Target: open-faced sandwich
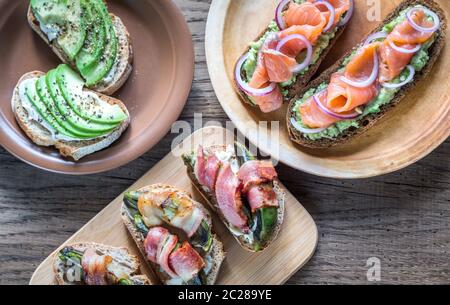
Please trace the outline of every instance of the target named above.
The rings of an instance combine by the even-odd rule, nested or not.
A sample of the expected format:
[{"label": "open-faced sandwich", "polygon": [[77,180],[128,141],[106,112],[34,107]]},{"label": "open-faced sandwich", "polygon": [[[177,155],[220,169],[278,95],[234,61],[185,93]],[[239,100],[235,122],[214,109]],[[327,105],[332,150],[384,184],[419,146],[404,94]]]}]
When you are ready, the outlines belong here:
[{"label": "open-faced sandwich", "polygon": [[323,73],[290,103],[287,116],[287,123],[291,139],[301,145],[313,148],[325,148],[344,143],[365,132],[401,101],[407,92],[419,82],[430,72],[442,49],[445,41],[446,19],[444,13],[436,3],[430,0],[406,0],[401,4],[362,42],[345,55],[333,66]]},{"label": "open-faced sandwich", "polygon": [[223,146],[199,147],[197,151],[182,156],[187,169],[188,175],[195,186],[221,218],[223,222],[242,247],[249,251],[256,252],[264,250],[275,239],[281,228],[284,216],[284,206],[285,194],[280,186],[275,169],[270,161],[256,160],[243,145],[237,143],[233,146]]},{"label": "open-faced sandwich", "polygon": [[37,71],[28,73],[22,76],[14,90],[12,101],[12,109],[19,125],[29,138],[36,144],[42,146],[55,146],[63,156],[76,160],[109,146],[120,137],[130,123],[130,115],[124,104],[120,101],[111,97],[85,89],[85,82],[67,65],[63,64],[45,74]]},{"label": "open-faced sandwich", "polygon": [[139,274],[140,263],[137,257],[130,254],[127,248],[120,248],[94,243],[80,243],[63,247],[54,257],[53,266],[57,282],[61,285],[146,285],[150,284],[148,278],[144,275]]},{"label": "open-faced sandwich", "polygon": [[132,67],[133,54],[128,32],[126,28],[119,17],[109,13],[104,0],[31,0],[28,15],[29,24],[50,47],[63,62],[68,64],[79,72],[85,80],[88,87],[98,92],[110,95],[120,88],[130,75]]},{"label": "open-faced sandwich", "polygon": [[257,40],[253,42],[245,53],[238,61],[235,68],[235,76],[236,88],[243,100],[252,106],[259,107],[262,112],[271,112],[280,108],[285,100],[290,100],[306,86],[317,70],[322,61],[343,32],[354,11],[354,0],[282,0],[276,9],[275,18],[263,32]]},{"label": "open-faced sandwich", "polygon": [[211,285],[215,283],[222,263],[225,258],[222,243],[212,231],[212,221],[209,212],[199,203],[193,200],[189,194],[172,186],[161,184],[155,184],[135,191],[127,192],[124,197],[124,202],[122,206],[122,219],[143,256],[147,258],[155,274],[163,284],[172,285]]}]

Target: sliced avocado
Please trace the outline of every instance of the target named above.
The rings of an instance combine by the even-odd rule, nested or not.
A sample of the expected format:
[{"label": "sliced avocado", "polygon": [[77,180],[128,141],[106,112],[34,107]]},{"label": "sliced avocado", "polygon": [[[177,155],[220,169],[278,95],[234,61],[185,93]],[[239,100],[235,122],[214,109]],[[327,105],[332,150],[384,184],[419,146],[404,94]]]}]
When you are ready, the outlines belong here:
[{"label": "sliced avocado", "polygon": [[71,125],[68,121],[66,115],[62,114],[57,108],[49,90],[46,81],[46,76],[41,76],[36,83],[36,91],[40,99],[45,105],[49,114],[52,115],[58,125],[59,125],[63,128],[69,132],[74,138],[87,139],[92,138],[96,136],[96,134],[89,132],[86,133],[78,130]]},{"label": "sliced avocado", "polygon": [[70,60],[74,60],[76,56],[80,51],[84,44],[86,37],[86,28],[84,20],[84,11],[79,0],[31,0],[31,7],[38,20],[48,26],[54,25],[56,24],[61,31],[57,41],[58,45],[62,48],[64,52]]},{"label": "sliced avocado", "polygon": [[104,51],[98,62],[84,73],[81,74],[86,80],[87,86],[91,86],[96,84],[105,78],[112,68],[116,60],[118,49],[118,43],[111,17],[103,1],[101,0],[93,0],[92,2],[95,7],[97,12],[99,12],[104,24],[106,32],[106,43]]},{"label": "sliced avocado", "polygon": [[65,24],[65,16],[67,9],[67,0],[31,0],[31,8],[34,15],[40,22],[47,24],[56,24],[61,25]]},{"label": "sliced avocado", "polygon": [[64,64],[57,67],[56,80],[62,95],[73,111],[79,116],[87,120],[97,123],[108,123],[106,124],[120,123],[128,117],[118,105],[110,105],[99,101],[98,99],[90,98],[83,94],[84,81],[67,65]]},{"label": "sliced avocado", "polygon": [[30,102],[42,118],[44,120],[53,128],[55,132],[60,133],[66,136],[70,137],[74,136],[72,134],[63,128],[57,123],[55,119],[48,110],[46,106],[40,99],[36,89],[36,85],[37,81],[35,82],[31,82],[26,85],[25,89],[25,93]]},{"label": "sliced avocado", "polygon": [[84,16],[83,10],[81,6],[80,0],[73,0],[67,2],[66,21],[62,35],[58,37],[58,43],[64,51],[70,60],[74,60],[76,56],[80,51],[84,44],[86,37],[86,29],[83,16]]},{"label": "sliced avocado", "polygon": [[85,0],[81,0],[81,4],[84,10],[85,14],[84,14],[87,33],[83,48],[82,48],[76,58],[76,65],[81,74],[84,75],[99,61],[101,56],[103,53],[106,43],[106,33],[101,13],[96,8],[91,1]]},{"label": "sliced avocado", "polygon": [[62,95],[56,80],[57,71],[55,69],[48,72],[45,81],[50,94],[58,112],[64,117],[64,123],[70,126],[67,129],[71,130],[72,129],[81,134],[85,135],[89,138],[97,137],[109,132],[115,128],[118,124],[98,124],[84,119],[76,114],[70,107],[67,103]]}]

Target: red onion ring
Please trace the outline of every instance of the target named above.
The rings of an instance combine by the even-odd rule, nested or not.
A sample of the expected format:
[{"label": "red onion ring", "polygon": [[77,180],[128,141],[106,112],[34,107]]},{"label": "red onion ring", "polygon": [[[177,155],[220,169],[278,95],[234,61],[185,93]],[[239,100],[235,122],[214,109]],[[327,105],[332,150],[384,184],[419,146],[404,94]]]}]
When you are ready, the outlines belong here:
[{"label": "red onion ring", "polygon": [[386,38],[388,35],[388,33],[381,31],[379,32],[377,32],[370,35],[364,43],[363,47],[364,46],[366,46],[375,40],[382,38]]},{"label": "red onion ring", "polygon": [[402,82],[397,84],[391,83],[383,83],[382,86],[389,89],[395,89],[403,86],[409,83],[413,80],[415,74],[415,70],[413,66],[412,65],[408,65],[407,67],[409,70],[409,74],[406,80]]},{"label": "red onion ring", "polygon": [[305,134],[313,134],[318,133],[326,129],[327,128],[317,128],[315,129],[305,128],[301,126],[300,125],[295,119],[296,118],[291,118],[290,121],[291,125],[297,130]]},{"label": "red onion ring", "polygon": [[344,120],[348,119],[352,119],[358,117],[360,114],[356,112],[353,112],[355,113],[345,115],[336,113],[326,108],[318,99],[317,94],[313,96],[313,99],[314,101],[320,109],[321,111],[330,116],[335,118]]},{"label": "red onion ring", "polygon": [[373,69],[371,74],[366,80],[362,81],[354,81],[347,78],[345,76],[341,76],[340,79],[347,84],[354,87],[361,88],[365,88],[369,86],[374,83],[378,76],[379,66],[379,60],[377,54],[377,52],[374,52],[374,62]]},{"label": "red onion ring", "polygon": [[276,48],[276,51],[281,52],[282,47],[289,41],[297,39],[302,41],[306,44],[307,50],[307,54],[304,61],[293,68],[292,71],[295,74],[299,73],[307,67],[308,67],[311,62],[313,53],[313,48],[311,44],[306,37],[300,34],[293,34],[287,36],[281,40],[278,44]]},{"label": "red onion ring", "polygon": [[[426,32],[428,33],[436,31],[440,26],[440,20],[438,15],[432,11],[427,8],[412,8],[407,12],[406,17],[411,26],[418,31],[422,32]],[[425,28],[416,24],[412,17],[412,13],[418,10],[423,10],[428,16],[432,17],[434,24],[431,28]]]},{"label": "red onion ring", "polygon": [[276,20],[277,25],[280,30],[284,30],[286,28],[286,24],[283,17],[283,11],[286,6],[290,1],[291,0],[281,0],[276,9],[275,22]]},{"label": "red onion ring", "polygon": [[354,0],[350,0],[350,7],[348,11],[347,11],[345,16],[343,20],[341,20],[338,24],[338,26],[342,26],[348,23],[352,16],[353,16],[354,10]]},{"label": "red onion ring", "polygon": [[248,59],[249,53],[247,53],[241,57],[236,66],[235,71],[235,78],[236,82],[240,88],[240,89],[253,96],[265,96],[271,93],[275,90],[277,84],[273,83],[272,83],[268,86],[264,88],[256,89],[251,87],[243,80],[241,76],[241,72],[242,66],[247,59]]},{"label": "red onion ring", "polygon": [[324,0],[319,0],[314,3],[316,5],[324,4],[330,13],[330,18],[327,25],[326,26],[323,30],[323,32],[327,32],[333,25],[335,20],[335,9],[328,1]]},{"label": "red onion ring", "polygon": [[395,43],[390,40],[388,40],[389,45],[395,50],[401,53],[410,54],[415,53],[420,50],[421,46],[420,44],[416,45],[413,49],[408,49],[397,46]]}]

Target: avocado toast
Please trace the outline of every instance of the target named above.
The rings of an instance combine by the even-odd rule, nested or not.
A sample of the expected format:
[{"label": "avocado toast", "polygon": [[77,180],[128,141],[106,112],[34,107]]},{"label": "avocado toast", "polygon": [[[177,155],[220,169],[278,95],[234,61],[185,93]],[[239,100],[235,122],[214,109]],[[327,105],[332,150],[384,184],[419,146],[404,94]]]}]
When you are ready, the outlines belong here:
[{"label": "avocado toast", "polygon": [[259,107],[262,112],[267,113],[278,110],[284,101],[288,101],[303,89],[311,79],[328,53],[344,31],[353,14],[355,4],[353,0],[334,0],[328,1],[300,0],[281,0],[275,13],[275,18],[256,40],[252,42],[241,58],[237,62],[235,68],[235,88],[243,101],[254,107]]},{"label": "avocado toast", "polygon": [[124,104],[119,100],[84,88],[84,81],[68,66],[63,64],[45,74],[38,71],[30,72],[22,76],[15,88],[11,102],[13,111],[19,125],[29,138],[36,144],[42,146],[53,146],[58,149],[63,156],[70,157],[76,161],[85,156],[105,148],[109,146],[120,137],[130,124],[130,115]]},{"label": "avocado toast", "polygon": [[94,243],[78,243],[71,245],[65,246],[55,254],[53,262],[53,268],[57,282],[61,285],[150,285],[149,279],[144,275],[139,274],[140,263],[137,257],[130,254],[127,248],[119,247],[113,247],[106,245]]},{"label": "avocado toast", "polygon": [[[447,23],[445,15],[441,8],[434,2],[430,0],[406,0],[399,5],[370,35],[346,54],[335,64],[324,72],[296,97],[292,99],[288,109],[287,122],[290,138],[300,145],[312,148],[326,148],[346,143],[366,131],[377,122],[403,99],[406,93],[429,74],[444,45]],[[330,83],[336,84],[336,76],[340,73],[348,73],[347,67],[354,67],[359,64],[358,60],[373,47],[375,51],[376,59],[379,63],[379,72],[375,71],[376,80],[367,87],[375,91],[367,97],[366,102],[353,109],[340,109],[351,110],[341,114],[329,111],[335,102],[328,98],[327,94]],[[390,39],[403,40],[409,38],[404,33],[405,29],[421,37],[423,41],[401,48],[401,43],[392,46]],[[324,113],[319,113],[325,125],[316,125],[306,126],[311,121],[311,108],[307,108],[308,102],[312,105],[317,104]],[[426,24],[429,30],[422,32],[409,25],[411,18],[423,18],[418,20]],[[363,66],[372,68],[372,56]],[[393,73],[391,66],[399,65],[398,70]],[[343,115],[349,115],[349,119],[335,119]],[[358,92],[364,92],[365,88],[357,88]],[[395,47],[395,51],[385,52]],[[354,90],[353,86],[349,86],[350,90]],[[392,61],[386,54],[391,55]],[[353,103],[359,99],[352,99]],[[318,102],[323,104],[321,108]],[[317,123],[320,123],[316,115]]]},{"label": "avocado toast", "polygon": [[68,64],[80,74],[86,80],[86,86],[93,90],[110,96],[123,85],[131,73],[132,69],[133,53],[128,31],[120,18],[108,12],[105,1],[99,0],[31,0],[28,12],[28,21],[33,30],[51,47],[54,52],[64,63]]}]

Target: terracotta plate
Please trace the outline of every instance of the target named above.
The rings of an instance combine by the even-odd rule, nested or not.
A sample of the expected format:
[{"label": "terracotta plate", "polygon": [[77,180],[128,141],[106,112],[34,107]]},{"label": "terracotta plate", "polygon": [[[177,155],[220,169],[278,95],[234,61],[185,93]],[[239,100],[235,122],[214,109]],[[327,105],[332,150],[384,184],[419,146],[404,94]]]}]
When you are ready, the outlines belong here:
[{"label": "terracotta plate", "polygon": [[[315,175],[339,178],[359,178],[379,175],[397,170],[415,162],[432,151],[450,135],[450,106],[448,72],[450,68],[450,35],[447,35],[446,45],[430,76],[409,93],[399,106],[367,133],[348,144],[338,148],[319,150],[306,149],[292,143],[288,137],[285,119],[287,104],[275,114],[264,115],[256,109],[244,105],[234,91],[233,70],[237,60],[247,47],[263,30],[274,17],[274,13],[278,0],[261,0],[257,1],[237,0],[213,0],[210,10],[206,33],[206,52],[209,72],[216,93],[222,106],[238,129],[263,151],[273,153],[272,145],[279,139],[279,160],[292,167]],[[380,21],[369,22],[367,17],[378,11],[365,0],[355,0],[356,12],[346,31],[335,46],[323,64],[321,70],[329,66],[367,35],[401,0],[381,1]],[[271,134],[271,124],[256,127],[259,121],[279,121],[280,128],[279,137]],[[450,11],[450,0],[436,0],[448,15]]]},{"label": "terracotta plate", "polygon": [[115,95],[125,102],[131,114],[132,122],[129,128],[118,141],[108,148],[85,158],[76,163],[61,157],[55,149],[38,147],[28,139],[17,125],[11,110],[10,102],[13,88],[22,74],[34,70],[47,71],[60,63],[57,58],[42,40],[28,26],[26,16],[28,1],[16,1],[0,0],[0,65],[2,72],[0,78],[0,144],[17,157],[35,166],[51,171],[70,174],[83,174],[100,172],[113,169],[132,161],[154,146],[169,130],[171,125],[178,117],[186,102],[193,78],[194,53],[189,30],[182,14],[172,2],[167,0],[127,1],[108,1],[110,11],[119,16],[124,22],[130,32],[135,55],[133,72],[128,81]]}]

